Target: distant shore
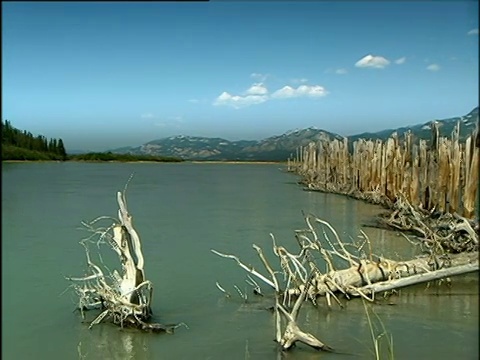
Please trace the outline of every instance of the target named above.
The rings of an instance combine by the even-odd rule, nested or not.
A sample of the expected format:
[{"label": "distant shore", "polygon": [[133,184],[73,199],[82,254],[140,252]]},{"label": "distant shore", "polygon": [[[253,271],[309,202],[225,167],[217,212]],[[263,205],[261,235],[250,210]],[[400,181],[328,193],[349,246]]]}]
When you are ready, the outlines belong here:
[{"label": "distant shore", "polygon": [[57,160],[2,160],[3,163],[69,163],[73,162],[86,163],[150,163],[159,162],[157,161],[130,161],[108,160],[67,160],[63,161]]},{"label": "distant shore", "polygon": [[287,163],[284,161],[234,161],[229,161],[211,160],[213,161],[207,160],[203,161],[199,160],[194,160],[196,161],[185,161],[188,162],[198,164],[280,164]]},{"label": "distant shore", "polygon": [[63,162],[65,161],[55,160],[3,160],[2,158],[2,163],[50,163]]},{"label": "distant shore", "polygon": [[2,162],[7,163],[53,163],[68,162],[91,163],[179,163],[206,164],[259,164],[257,165],[266,164],[285,164],[285,161],[233,161],[207,160],[203,161],[201,160],[197,160],[191,161],[187,160],[179,162],[165,161],[153,161],[145,160],[131,161],[109,160],[68,160],[64,161],[56,160],[2,160]]}]

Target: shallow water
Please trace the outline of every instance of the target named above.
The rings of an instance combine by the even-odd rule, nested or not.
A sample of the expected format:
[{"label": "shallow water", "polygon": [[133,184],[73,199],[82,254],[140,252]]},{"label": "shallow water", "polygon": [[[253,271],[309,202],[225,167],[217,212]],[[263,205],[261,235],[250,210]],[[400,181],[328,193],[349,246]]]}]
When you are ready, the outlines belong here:
[{"label": "shallow water", "polygon": [[[274,324],[272,314],[264,309],[272,304],[269,299],[251,297],[246,305],[237,297],[228,300],[214,287],[217,280],[234,295],[234,284],[245,288],[245,273],[231,260],[219,258],[210,252],[211,248],[240,256],[244,261],[262,269],[251,244],[255,243],[269,252],[271,247],[270,232],[274,234],[278,242],[290,249],[295,249],[294,230],[305,227],[302,212],[314,214],[330,222],[344,239],[357,236],[361,225],[369,222],[381,209],[375,206],[341,196],[302,191],[295,176],[279,171],[279,165],[240,164],[56,163],[3,163],[2,171],[2,355],[6,359],[264,359],[373,358],[371,336],[363,303],[359,299],[348,302],[345,309],[334,307],[329,311],[322,299],[316,309],[310,304],[304,305],[300,316],[305,329],[315,334],[340,353],[319,353],[302,345],[287,354],[279,353],[274,342]],[[116,190],[122,190],[132,171],[136,173],[127,190],[128,207],[141,238],[146,264],[146,274],[155,287],[153,310],[162,323],[185,322],[189,328],[179,327],[174,334],[146,334],[102,324],[89,330],[78,312],[73,312],[75,299],[70,292],[60,295],[70,285],[63,276],[82,275],[85,268],[84,250],[77,242],[89,234],[81,228],[80,222],[102,215],[117,215]],[[452,287],[432,284],[428,289],[423,285],[411,287],[372,308],[393,338],[395,359],[478,359],[478,274],[452,278]],[[377,253],[392,257],[413,257],[417,252],[409,243],[395,233],[367,227],[362,229],[368,234]]]}]

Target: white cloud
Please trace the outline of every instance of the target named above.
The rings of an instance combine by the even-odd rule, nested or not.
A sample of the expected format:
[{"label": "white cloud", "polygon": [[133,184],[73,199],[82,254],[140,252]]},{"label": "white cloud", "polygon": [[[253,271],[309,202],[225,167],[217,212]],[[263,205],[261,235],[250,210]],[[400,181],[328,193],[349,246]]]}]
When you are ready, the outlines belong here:
[{"label": "white cloud", "polygon": [[335,72],[336,74],[341,75],[347,74],[348,70],[347,72],[347,69],[343,68],[338,68],[340,69],[336,69]]},{"label": "white cloud", "polygon": [[155,117],[154,114],[150,113],[145,113],[141,115],[141,118],[146,119],[151,119]]},{"label": "white cloud", "polygon": [[308,79],[304,78],[294,78],[296,79],[292,79],[292,82],[297,84],[300,83],[304,83],[308,82]]},{"label": "white cloud", "polygon": [[244,96],[232,95],[225,91],[214,101],[213,105],[220,106],[222,105],[231,106],[237,109],[255,104],[259,104],[264,102],[268,100],[268,96],[264,95],[248,95]]},{"label": "white cloud", "polygon": [[396,64],[400,65],[405,63],[406,59],[406,57],[402,57],[396,60],[395,61]]},{"label": "white cloud", "polygon": [[370,54],[357,61],[355,64],[356,67],[364,68],[365,67],[380,68],[384,68],[390,64],[390,61],[385,58],[381,56],[374,56]]},{"label": "white cloud", "polygon": [[[295,88],[287,85],[270,95],[266,85],[262,82],[255,82],[247,90],[240,95],[235,95],[225,91],[220,94],[213,102],[213,106],[229,106],[238,109],[249,106],[263,103],[269,100],[274,99],[298,97],[321,97],[327,95],[327,92],[324,87],[317,85],[308,85],[302,84]],[[296,80],[304,82],[308,81],[306,78]],[[256,75],[260,75],[255,73],[250,76]]]},{"label": "white cloud", "polygon": [[[213,105],[219,106],[224,105],[233,107],[236,109],[262,103],[268,100],[268,90],[265,85],[261,82],[255,83],[242,95],[233,95],[225,91],[218,97],[217,97],[213,103]],[[253,73],[250,77],[260,76],[264,75]]]},{"label": "white cloud", "polygon": [[273,98],[284,98],[293,97],[295,93],[295,89],[290,86],[284,86],[284,87],[274,92],[272,95]]},{"label": "white cloud", "polygon": [[432,71],[438,71],[440,70],[440,66],[437,64],[432,64],[428,65],[426,69]]},{"label": "white cloud", "polygon": [[246,92],[247,95],[264,95],[268,94],[268,90],[263,83],[256,83],[252,85]]},{"label": "white cloud", "polygon": [[288,98],[305,96],[310,97],[321,97],[327,95],[327,92],[324,87],[317,85],[311,85],[313,86],[305,85],[301,85],[296,88],[290,86],[286,86],[276,91],[272,94],[272,98]]},{"label": "white cloud", "polygon": [[477,28],[473,29],[470,29],[472,30],[468,31],[467,35],[478,35],[479,33],[479,29]]}]

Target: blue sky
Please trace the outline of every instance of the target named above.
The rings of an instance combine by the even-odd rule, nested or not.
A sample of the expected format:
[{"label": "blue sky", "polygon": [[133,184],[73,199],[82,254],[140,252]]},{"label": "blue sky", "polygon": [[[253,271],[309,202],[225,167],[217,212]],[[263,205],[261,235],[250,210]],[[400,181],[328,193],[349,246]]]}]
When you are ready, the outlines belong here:
[{"label": "blue sky", "polygon": [[292,129],[314,126],[346,136],[365,131],[374,131],[466,114],[478,105],[479,58],[478,1],[378,1],[364,2],[288,1],[242,2],[219,1],[210,3],[118,2],[44,2],[2,2],[2,119],[9,119],[15,127],[50,137],[62,137],[68,149],[104,150],[122,146],[136,146],[151,140],[173,135],[209,136],[230,139],[258,139],[280,134]]}]

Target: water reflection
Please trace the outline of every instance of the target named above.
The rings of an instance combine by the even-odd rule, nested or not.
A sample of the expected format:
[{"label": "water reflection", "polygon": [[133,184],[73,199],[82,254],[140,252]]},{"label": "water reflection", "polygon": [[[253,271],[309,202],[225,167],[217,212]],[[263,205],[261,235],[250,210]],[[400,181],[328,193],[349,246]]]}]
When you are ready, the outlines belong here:
[{"label": "water reflection", "polygon": [[154,354],[148,345],[148,338],[155,334],[140,334],[143,336],[139,336],[138,331],[131,329],[121,329],[107,324],[103,324],[89,330],[87,325],[80,331],[80,338],[78,348],[79,357],[81,353],[82,359],[107,359],[118,360],[133,359],[146,360],[155,359]]},{"label": "water reflection", "polygon": [[[383,327],[394,337],[394,352],[397,359],[411,359],[413,354],[406,349],[414,348],[415,358],[430,358],[433,348],[435,348],[436,359],[452,359],[459,353],[463,353],[468,358],[478,358],[478,323],[470,321],[478,318],[478,275],[454,277],[450,288],[445,284],[432,283],[428,288],[424,285],[411,286],[386,299],[380,298],[370,307],[373,312],[371,318],[377,321],[375,327],[378,335],[383,332]],[[369,354],[373,346],[368,322],[363,303],[359,298],[345,303],[345,310],[334,306],[329,312],[324,304],[320,304],[320,308],[315,308],[309,304],[304,307],[304,324],[326,342],[340,351],[350,352],[355,349],[354,353],[362,358],[372,358]],[[383,347],[386,357],[388,350],[384,342]],[[329,340],[329,334],[337,334]],[[448,341],[441,340],[448,336]],[[355,343],[360,346],[351,347]]]}]

